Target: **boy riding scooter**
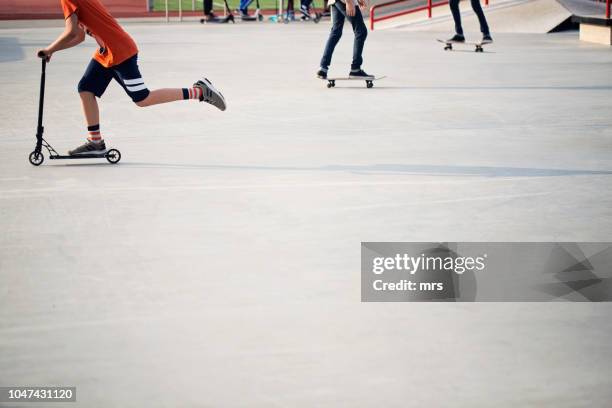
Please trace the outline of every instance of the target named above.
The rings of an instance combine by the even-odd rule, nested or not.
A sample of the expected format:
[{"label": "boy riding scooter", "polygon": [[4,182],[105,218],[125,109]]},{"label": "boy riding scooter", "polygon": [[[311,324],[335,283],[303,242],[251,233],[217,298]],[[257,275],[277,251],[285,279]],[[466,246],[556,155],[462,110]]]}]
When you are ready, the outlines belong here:
[{"label": "boy riding scooter", "polygon": [[211,82],[205,78],[198,81],[190,88],[164,88],[150,91],[145,84],[137,64],[138,50],[134,41],[108,12],[99,0],[60,0],[65,19],[65,30],[53,43],[37,52],[49,61],[55,52],[75,46],[83,42],[86,33],[94,37],[99,46],[78,85],[78,89],[88,130],[87,143],[69,152],[70,155],[89,154],[102,154],[106,152],[106,146],[101,134],[98,104],[96,98],[102,96],[111,80],[116,80],[123,88],[137,106],[144,107],[180,100],[193,99],[209,103],[222,111],[226,109],[226,103],[222,94],[213,87]]}]

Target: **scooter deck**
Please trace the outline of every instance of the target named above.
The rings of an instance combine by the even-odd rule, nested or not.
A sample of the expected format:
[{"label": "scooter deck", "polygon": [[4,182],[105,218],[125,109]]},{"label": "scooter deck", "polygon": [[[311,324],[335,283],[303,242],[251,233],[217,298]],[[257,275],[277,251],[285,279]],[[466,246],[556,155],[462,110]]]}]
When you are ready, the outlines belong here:
[{"label": "scooter deck", "polygon": [[104,153],[100,154],[91,154],[69,155],[49,155],[49,159],[53,160],[54,159],[87,159],[102,158],[106,158],[107,154],[108,153]]}]

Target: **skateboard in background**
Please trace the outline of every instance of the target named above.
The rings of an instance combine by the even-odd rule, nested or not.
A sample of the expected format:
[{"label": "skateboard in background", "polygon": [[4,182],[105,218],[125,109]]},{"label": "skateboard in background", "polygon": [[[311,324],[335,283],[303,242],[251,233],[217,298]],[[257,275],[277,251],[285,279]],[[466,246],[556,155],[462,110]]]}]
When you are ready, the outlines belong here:
[{"label": "skateboard in background", "polygon": [[484,50],[484,46],[488,44],[491,44],[491,41],[479,42],[475,42],[463,41],[465,42],[447,40],[437,39],[438,42],[445,44],[444,49],[445,50],[449,50],[447,51],[453,50],[453,45],[466,45],[473,46],[475,47],[474,51],[477,52],[483,52]]},{"label": "skateboard in background", "polygon": [[372,88],[374,85],[374,81],[382,79],[387,76],[383,76],[377,77],[372,76],[370,77],[357,78],[353,77],[329,77],[325,79],[321,78],[323,80],[328,82],[327,85],[328,88],[332,88],[336,86],[336,81],[365,81],[367,88]]}]

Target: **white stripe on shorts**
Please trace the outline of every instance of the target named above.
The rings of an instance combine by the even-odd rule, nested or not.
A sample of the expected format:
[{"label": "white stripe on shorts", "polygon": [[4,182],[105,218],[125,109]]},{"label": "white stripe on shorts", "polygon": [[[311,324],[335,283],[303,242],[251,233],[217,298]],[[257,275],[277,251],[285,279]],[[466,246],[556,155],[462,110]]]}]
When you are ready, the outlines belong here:
[{"label": "white stripe on shorts", "polygon": [[135,86],[126,86],[126,89],[131,92],[135,92],[140,91],[148,88],[146,86],[143,82],[143,84]]},{"label": "white stripe on shorts", "polygon": [[136,85],[144,83],[144,80],[141,78],[136,78],[134,79],[127,79],[123,80],[124,84],[127,85]]}]

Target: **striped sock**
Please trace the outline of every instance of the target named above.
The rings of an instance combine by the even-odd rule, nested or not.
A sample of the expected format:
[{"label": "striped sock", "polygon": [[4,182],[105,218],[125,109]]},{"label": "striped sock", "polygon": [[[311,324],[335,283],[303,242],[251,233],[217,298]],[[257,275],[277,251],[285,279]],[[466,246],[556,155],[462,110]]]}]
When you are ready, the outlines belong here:
[{"label": "striped sock", "polygon": [[89,135],[87,139],[89,141],[98,142],[102,141],[102,138],[99,123],[98,125],[88,126],[88,129]]},{"label": "striped sock", "polygon": [[183,99],[187,100],[188,99],[200,99],[202,95],[202,89],[198,87],[194,87],[192,88],[183,88]]}]

